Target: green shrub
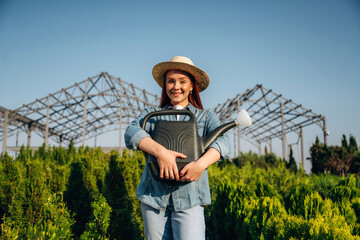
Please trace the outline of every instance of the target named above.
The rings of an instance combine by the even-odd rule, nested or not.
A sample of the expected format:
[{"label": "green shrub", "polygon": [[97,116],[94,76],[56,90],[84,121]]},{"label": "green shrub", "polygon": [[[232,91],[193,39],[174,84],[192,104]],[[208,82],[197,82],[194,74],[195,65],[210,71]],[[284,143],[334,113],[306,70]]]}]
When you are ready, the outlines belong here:
[{"label": "green shrub", "polygon": [[303,217],[307,220],[311,219],[312,218],[316,218],[322,211],[323,204],[323,200],[320,195],[316,192],[314,192],[310,194],[305,196],[303,209],[304,211],[302,214]]},{"label": "green shrub", "polygon": [[295,185],[288,191],[284,197],[285,205],[285,207],[289,213],[290,214],[294,214],[300,216],[300,215],[304,217],[305,216],[304,201],[307,195],[311,194],[312,192],[312,188],[308,185],[301,184],[299,185]]},{"label": "green shrub", "polygon": [[85,229],[86,223],[90,220],[91,212],[91,205],[92,199],[89,190],[85,187],[84,174],[83,176],[82,164],[79,162],[73,162],[71,165],[71,171],[66,189],[64,193],[64,199],[69,209],[74,216],[75,222],[77,223],[73,225],[72,230],[76,238],[79,238]]},{"label": "green shrub", "polygon": [[354,210],[354,212],[357,218],[357,223],[359,223],[360,225],[360,198],[354,198],[353,200],[352,198],[351,204],[353,205],[351,205]]},{"label": "green shrub", "polygon": [[[122,157],[116,152],[112,152],[110,157],[109,168],[105,178],[105,186],[106,198],[108,203],[112,209],[110,221],[109,231],[111,238],[126,239],[143,239],[143,225],[142,221],[140,203],[136,196],[136,187],[138,184],[140,172],[139,165],[137,161],[129,155],[127,151],[124,151]],[[139,152],[134,154],[140,154]]]},{"label": "green shrub", "polygon": [[264,236],[263,232],[266,226],[271,218],[283,216],[287,214],[285,209],[282,205],[280,201],[275,197],[272,198],[268,197],[263,197],[258,200],[256,207],[252,213],[250,219],[248,219],[250,226],[250,235],[251,235],[253,239],[257,239],[264,238]]},{"label": "green shrub", "polygon": [[86,231],[82,234],[80,239],[101,239],[103,240],[108,239],[108,228],[110,224],[110,220],[111,208],[107,203],[105,198],[101,195],[100,195],[98,199],[91,204],[93,214],[89,223],[87,223],[86,227]]}]

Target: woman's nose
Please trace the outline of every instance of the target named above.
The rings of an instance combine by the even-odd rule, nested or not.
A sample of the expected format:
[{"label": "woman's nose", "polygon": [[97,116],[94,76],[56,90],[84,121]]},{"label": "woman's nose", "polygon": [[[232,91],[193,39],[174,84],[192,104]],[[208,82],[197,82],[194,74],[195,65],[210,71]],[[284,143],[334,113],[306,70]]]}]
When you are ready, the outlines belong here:
[{"label": "woman's nose", "polygon": [[180,83],[176,81],[174,85],[175,90],[176,89],[179,89],[180,87]]}]

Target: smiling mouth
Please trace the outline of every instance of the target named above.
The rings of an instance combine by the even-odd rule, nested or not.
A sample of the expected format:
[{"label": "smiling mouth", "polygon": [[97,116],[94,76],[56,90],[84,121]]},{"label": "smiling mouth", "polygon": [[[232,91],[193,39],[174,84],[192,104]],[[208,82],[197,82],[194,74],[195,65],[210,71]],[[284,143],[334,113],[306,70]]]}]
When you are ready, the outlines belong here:
[{"label": "smiling mouth", "polygon": [[182,92],[172,92],[170,93],[174,96],[178,96],[182,94]]}]

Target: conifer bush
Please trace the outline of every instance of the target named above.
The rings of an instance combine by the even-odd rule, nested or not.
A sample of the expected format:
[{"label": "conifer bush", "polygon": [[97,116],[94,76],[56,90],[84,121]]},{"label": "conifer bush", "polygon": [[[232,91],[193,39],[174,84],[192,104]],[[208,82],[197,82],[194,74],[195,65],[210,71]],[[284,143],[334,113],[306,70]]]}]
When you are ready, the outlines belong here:
[{"label": "conifer bush", "polygon": [[87,223],[86,227],[86,231],[81,235],[80,239],[84,240],[91,239],[99,239],[104,240],[109,239],[108,236],[108,229],[110,222],[110,215],[112,210],[111,208],[107,203],[105,198],[101,195],[100,195],[98,199],[91,203],[92,211],[92,216],[90,222]]},{"label": "conifer bush", "polygon": [[[1,230],[0,239],[144,239],[140,202],[136,197],[136,189],[141,177],[145,162],[142,152],[134,152],[130,151],[105,153],[99,148],[93,149],[86,147],[76,148],[71,142],[68,148],[43,146],[34,152],[22,146],[19,155],[15,158],[5,154],[0,155],[0,220]],[[286,168],[286,163],[279,158],[268,153],[262,156],[250,152],[232,160],[224,160],[208,168],[212,205],[205,207],[206,229],[207,238],[211,240],[222,239],[359,239],[360,229],[360,177],[354,174],[344,177],[322,173],[308,176],[301,169],[295,173]],[[314,155],[323,156],[322,149],[312,148]]]}]

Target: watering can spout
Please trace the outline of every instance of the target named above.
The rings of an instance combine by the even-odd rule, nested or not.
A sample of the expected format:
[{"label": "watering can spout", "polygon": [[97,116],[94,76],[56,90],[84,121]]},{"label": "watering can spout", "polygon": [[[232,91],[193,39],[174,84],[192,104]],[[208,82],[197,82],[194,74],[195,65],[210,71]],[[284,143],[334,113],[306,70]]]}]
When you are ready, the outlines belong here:
[{"label": "watering can spout", "polygon": [[204,137],[202,139],[202,149],[205,150],[216,138],[220,136],[233,127],[237,126],[236,121],[232,121],[232,122],[227,123],[218,127],[215,129],[210,133]]},{"label": "watering can spout", "polygon": [[222,125],[213,130],[211,133],[206,136],[202,138],[202,147],[204,151],[215,139],[223,134],[230,129],[236,126],[250,127],[252,124],[250,117],[246,110],[242,109],[238,114],[236,120],[230,122]]}]

